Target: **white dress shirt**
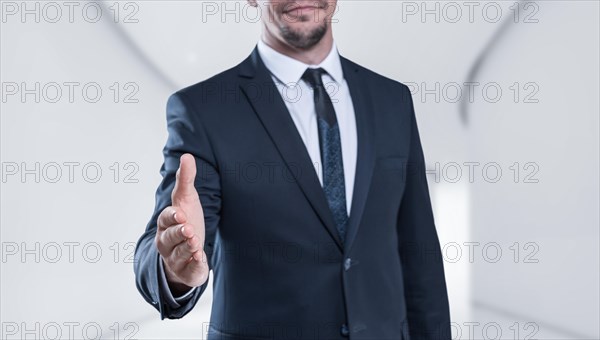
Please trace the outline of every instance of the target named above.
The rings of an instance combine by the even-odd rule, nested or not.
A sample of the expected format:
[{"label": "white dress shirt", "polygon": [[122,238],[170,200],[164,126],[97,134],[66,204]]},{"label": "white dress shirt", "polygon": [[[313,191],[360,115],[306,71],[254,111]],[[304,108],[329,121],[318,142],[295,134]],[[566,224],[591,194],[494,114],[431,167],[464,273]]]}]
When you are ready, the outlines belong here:
[{"label": "white dress shirt", "polygon": [[316,110],[315,110],[313,90],[306,82],[300,79],[307,68],[322,68],[328,73],[323,76],[323,82],[333,104],[335,110],[340,132],[345,183],[347,213],[350,214],[354,183],[357,154],[357,138],[355,114],[348,86],[343,74],[342,66],[337,48],[334,42],[328,56],[318,65],[309,65],[278,52],[273,49],[260,39],[257,45],[260,56],[269,71],[284,101],[300,135],[305,145],[321,184],[323,184],[321,159]]},{"label": "white dress shirt", "polygon": [[[260,39],[257,44],[259,55],[269,71],[274,82],[304,143],[313,164],[321,185],[323,184],[322,168],[316,111],[314,101],[313,89],[301,78],[307,68],[322,68],[328,73],[323,75],[323,82],[330,97],[335,110],[340,133],[346,196],[347,213],[350,214],[353,191],[357,157],[357,133],[355,115],[352,101],[347,83],[344,77],[340,57],[335,42],[326,58],[319,65],[309,65],[278,52],[270,47]],[[162,259],[159,260],[159,272],[164,294],[171,308],[178,308],[180,304],[192,296],[195,287],[182,296],[174,298],[169,289],[163,266]]]}]

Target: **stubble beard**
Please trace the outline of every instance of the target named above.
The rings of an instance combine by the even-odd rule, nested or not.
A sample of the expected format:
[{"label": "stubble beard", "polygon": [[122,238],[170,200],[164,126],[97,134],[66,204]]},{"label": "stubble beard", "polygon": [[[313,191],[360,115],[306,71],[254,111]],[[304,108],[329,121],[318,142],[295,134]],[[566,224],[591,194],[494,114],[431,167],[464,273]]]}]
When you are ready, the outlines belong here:
[{"label": "stubble beard", "polygon": [[[325,35],[327,31],[328,25],[327,21],[323,20],[319,26],[315,28],[308,32],[303,32],[291,29],[288,25],[284,24],[280,25],[280,33],[283,39],[290,45],[296,48],[301,49],[309,49],[311,48],[321,41],[321,40]],[[311,20],[303,17],[302,20]]]}]

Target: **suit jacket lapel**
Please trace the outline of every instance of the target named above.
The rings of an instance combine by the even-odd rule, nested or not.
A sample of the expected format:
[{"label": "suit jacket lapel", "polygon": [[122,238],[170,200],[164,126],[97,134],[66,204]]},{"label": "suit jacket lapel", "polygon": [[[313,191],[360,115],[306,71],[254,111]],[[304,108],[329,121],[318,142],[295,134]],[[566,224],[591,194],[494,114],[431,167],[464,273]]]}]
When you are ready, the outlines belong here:
[{"label": "suit jacket lapel", "polygon": [[370,97],[367,94],[368,88],[364,87],[364,76],[360,74],[361,70],[356,65],[345,58],[341,57],[343,72],[351,94],[355,114],[357,130],[357,145],[358,143],[356,170],[351,208],[344,247],[344,253],[348,254],[354,241],[360,225],[361,220],[368,194],[372,176],[375,159],[374,140],[374,129],[372,105]]},{"label": "suit jacket lapel", "polygon": [[336,243],[342,252],[343,246],[339,236],[323,190],[321,186],[309,155],[285,104],[275,84],[272,79],[268,70],[260,58],[256,45],[250,56],[239,65],[239,73],[241,80],[240,86],[277,148],[285,162],[288,169]]}]

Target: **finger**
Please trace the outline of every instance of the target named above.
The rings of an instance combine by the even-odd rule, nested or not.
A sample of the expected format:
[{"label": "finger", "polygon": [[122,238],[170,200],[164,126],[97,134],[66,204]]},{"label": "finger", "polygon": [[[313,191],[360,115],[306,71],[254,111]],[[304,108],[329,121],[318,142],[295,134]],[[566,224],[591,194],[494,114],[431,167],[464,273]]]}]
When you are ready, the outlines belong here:
[{"label": "finger", "polygon": [[165,230],[171,226],[186,223],[186,217],[185,213],[182,209],[173,206],[169,206],[164,209],[159,216],[157,221],[157,225],[159,230]]},{"label": "finger", "polygon": [[158,243],[159,252],[165,256],[169,256],[174,250],[177,246],[192,238],[194,235],[192,226],[188,224],[178,225],[172,226],[168,228],[158,235]]},{"label": "finger", "polygon": [[177,171],[176,176],[176,180],[174,188],[172,192],[172,200],[175,206],[180,200],[182,200],[186,198],[193,197],[198,195],[194,185],[196,174],[196,164],[194,156],[190,154],[185,154],[180,157],[180,165]]},{"label": "finger", "polygon": [[186,281],[186,285],[192,287],[196,287],[201,285],[205,283],[208,278],[208,275],[210,268],[206,260],[206,256],[203,250],[199,250],[194,252],[188,261],[184,263],[178,262],[176,265],[178,269],[176,270],[180,273],[180,277]]},{"label": "finger", "polygon": [[171,253],[170,257],[174,264],[176,270],[182,268],[197,258],[201,258],[202,249],[202,245],[197,236],[193,236],[185,241],[180,243],[176,245]]}]

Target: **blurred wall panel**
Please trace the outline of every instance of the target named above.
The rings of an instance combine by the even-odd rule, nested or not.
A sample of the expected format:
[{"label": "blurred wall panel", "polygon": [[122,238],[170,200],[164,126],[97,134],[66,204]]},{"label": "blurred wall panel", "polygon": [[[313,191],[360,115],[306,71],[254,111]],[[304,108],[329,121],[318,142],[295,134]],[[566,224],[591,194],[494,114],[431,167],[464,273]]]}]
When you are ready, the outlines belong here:
[{"label": "blurred wall panel", "polygon": [[[481,84],[478,89],[490,84],[488,99],[471,104],[468,109],[469,156],[481,163],[472,187],[471,227],[473,239],[481,244],[475,250],[472,287],[478,315],[490,315],[491,319],[481,320],[483,326],[499,318],[512,320],[502,328],[505,338],[514,338],[516,328],[522,337],[529,335],[542,339],[599,339],[599,224],[598,215],[599,161],[598,46],[598,2],[539,2],[539,22],[509,29],[491,49],[475,81]],[[501,97],[496,95],[495,87],[502,89]],[[481,175],[487,165],[487,176]],[[483,334],[481,325],[476,334]]]}]

